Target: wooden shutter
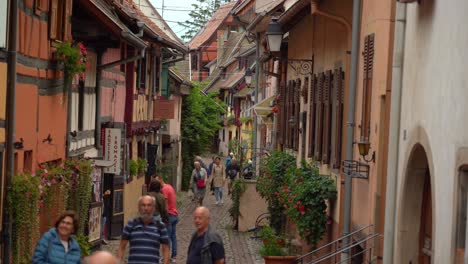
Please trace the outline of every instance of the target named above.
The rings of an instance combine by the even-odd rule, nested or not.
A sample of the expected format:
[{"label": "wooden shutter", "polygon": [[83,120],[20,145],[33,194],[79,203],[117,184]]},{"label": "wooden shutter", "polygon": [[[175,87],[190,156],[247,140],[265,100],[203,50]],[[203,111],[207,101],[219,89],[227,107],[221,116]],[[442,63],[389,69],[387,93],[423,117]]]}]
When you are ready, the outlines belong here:
[{"label": "wooden shutter", "polygon": [[71,40],[72,35],[71,34],[71,18],[72,14],[73,0],[65,0],[64,14],[63,25],[63,34],[64,34],[62,39],[65,40]]},{"label": "wooden shutter", "polygon": [[292,103],[291,98],[292,84],[292,80],[288,81],[288,85],[286,93],[287,93],[287,109],[285,118],[286,130],[286,148],[290,148],[291,146],[290,141],[291,143],[290,123],[289,121],[291,113],[291,107]]},{"label": "wooden shutter", "polygon": [[317,161],[320,161],[322,157],[322,145],[323,123],[323,102],[322,104],[323,98],[322,100],[323,88],[324,81],[325,77],[323,72],[318,74],[317,85],[316,108],[316,112],[315,139],[315,156],[314,156]]},{"label": "wooden shutter", "polygon": [[294,127],[292,123],[290,122],[293,120],[291,120],[294,116],[294,95],[295,83],[294,81],[290,81],[290,86],[288,91],[289,95],[289,102],[288,121],[287,119],[288,127],[288,148],[292,149],[293,148],[294,134]]},{"label": "wooden shutter", "polygon": [[344,73],[341,68],[335,70],[333,81],[335,90],[334,99],[335,116],[334,133],[335,138],[334,139],[334,151],[332,161],[333,168],[340,168],[341,163],[342,143],[343,121],[343,113],[344,91]]},{"label": "wooden shutter", "polygon": [[364,66],[362,106],[361,113],[362,111],[361,122],[361,140],[369,140],[370,132],[370,124],[371,108],[372,86],[372,78],[374,54],[374,34],[370,34],[365,37],[364,50],[363,52]]},{"label": "wooden shutter", "polygon": [[279,90],[278,107],[279,105],[278,122],[277,126],[278,136],[278,143],[281,145],[285,144],[284,143],[284,130],[283,132],[284,126],[284,108],[285,104],[284,99],[285,101],[285,96],[284,91],[285,93],[285,87],[284,82],[280,82]]},{"label": "wooden shutter", "polygon": [[300,117],[300,96],[301,80],[297,79],[294,90],[294,128],[293,126],[294,132],[294,150],[298,151],[299,147],[299,137]]},{"label": "wooden shutter", "polygon": [[304,82],[304,84],[301,89],[301,95],[302,95],[304,99],[304,103],[307,104],[308,102],[308,97],[309,81],[309,77],[305,77]]},{"label": "wooden shutter", "polygon": [[332,110],[331,85],[333,76],[330,70],[325,73],[325,80],[324,80],[322,96],[323,100],[323,132],[322,139],[323,137],[322,144],[322,162],[327,165],[330,161],[331,143],[331,132]]},{"label": "wooden shutter", "polygon": [[315,141],[315,137],[316,113],[315,115],[316,109],[316,85],[317,77],[315,76],[311,76],[311,84],[309,96],[309,115],[310,119],[309,124],[309,142],[308,157],[313,157],[314,151]]},{"label": "wooden shutter", "polygon": [[58,4],[59,0],[51,0],[50,16],[49,25],[49,38],[53,40],[57,39],[58,35],[57,37],[58,16]]}]

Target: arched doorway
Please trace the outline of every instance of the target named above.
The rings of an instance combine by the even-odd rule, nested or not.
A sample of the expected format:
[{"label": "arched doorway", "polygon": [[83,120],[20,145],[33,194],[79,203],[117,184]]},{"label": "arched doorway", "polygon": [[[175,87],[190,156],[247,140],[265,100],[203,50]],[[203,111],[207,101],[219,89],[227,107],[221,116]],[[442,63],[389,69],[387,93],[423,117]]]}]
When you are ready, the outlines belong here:
[{"label": "arched doorway", "polygon": [[396,241],[399,259],[398,263],[411,264],[409,263],[430,264],[433,250],[432,245],[433,232],[432,225],[433,208],[432,203],[431,178],[426,151],[422,145],[416,144],[413,148],[408,161],[404,179],[403,190],[400,202],[400,206],[399,223],[397,229],[397,241]]}]

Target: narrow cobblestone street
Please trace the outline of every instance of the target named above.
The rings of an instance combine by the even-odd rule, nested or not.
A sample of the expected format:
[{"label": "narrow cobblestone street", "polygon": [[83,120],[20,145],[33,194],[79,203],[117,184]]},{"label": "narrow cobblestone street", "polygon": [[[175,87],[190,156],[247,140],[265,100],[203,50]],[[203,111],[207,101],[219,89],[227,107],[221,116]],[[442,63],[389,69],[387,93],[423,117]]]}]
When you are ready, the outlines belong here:
[{"label": "narrow cobblestone street", "polygon": [[[223,206],[216,206],[214,196],[208,191],[203,204],[210,209],[211,215],[211,225],[219,231],[223,238],[226,254],[226,263],[243,264],[255,264],[264,263],[263,258],[258,255],[259,241],[250,238],[251,234],[238,232],[232,229],[232,221],[229,215],[229,209],[231,205],[231,199],[227,196]],[[177,263],[186,263],[187,251],[191,236],[195,230],[192,218],[192,214],[196,207],[196,203],[191,201],[188,195],[180,195],[183,199],[180,204],[179,211],[179,222],[177,226],[178,254],[177,259]],[[102,248],[116,254],[120,240],[111,240]]]}]

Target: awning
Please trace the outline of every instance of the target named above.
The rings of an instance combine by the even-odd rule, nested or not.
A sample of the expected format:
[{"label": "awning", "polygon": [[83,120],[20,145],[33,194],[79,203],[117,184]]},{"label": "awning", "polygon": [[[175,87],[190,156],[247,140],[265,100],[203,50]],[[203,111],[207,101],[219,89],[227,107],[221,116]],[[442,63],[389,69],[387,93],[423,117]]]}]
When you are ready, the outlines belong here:
[{"label": "awning", "polygon": [[272,104],[273,100],[277,97],[274,95],[263,100],[257,104],[252,107],[252,108],[257,116],[265,116],[270,114],[271,112],[272,114]]},{"label": "awning", "polygon": [[253,92],[254,90],[250,88],[246,87],[245,87],[238,92],[239,93],[234,94],[234,97],[237,97],[242,98],[248,96],[250,96]]}]

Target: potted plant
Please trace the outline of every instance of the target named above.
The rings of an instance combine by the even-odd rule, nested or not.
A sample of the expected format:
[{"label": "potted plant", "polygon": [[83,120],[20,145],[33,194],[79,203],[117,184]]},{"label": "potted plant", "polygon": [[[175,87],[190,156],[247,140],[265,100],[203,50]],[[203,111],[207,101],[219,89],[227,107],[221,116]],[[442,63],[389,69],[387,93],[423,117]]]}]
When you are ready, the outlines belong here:
[{"label": "potted plant", "polygon": [[294,263],[296,256],[291,255],[291,244],[282,236],[277,234],[272,227],[268,226],[264,226],[260,231],[260,236],[263,240],[263,244],[259,250],[259,254],[264,258],[266,264],[279,264],[283,263],[286,264],[290,263]]},{"label": "potted plant", "polygon": [[138,158],[137,162],[138,166],[138,174],[139,176],[143,176],[146,170],[147,164],[147,163],[146,159],[142,158]]},{"label": "potted plant", "polygon": [[130,160],[129,169],[130,175],[133,176],[137,175],[139,166],[137,162],[138,161],[132,160]]}]

